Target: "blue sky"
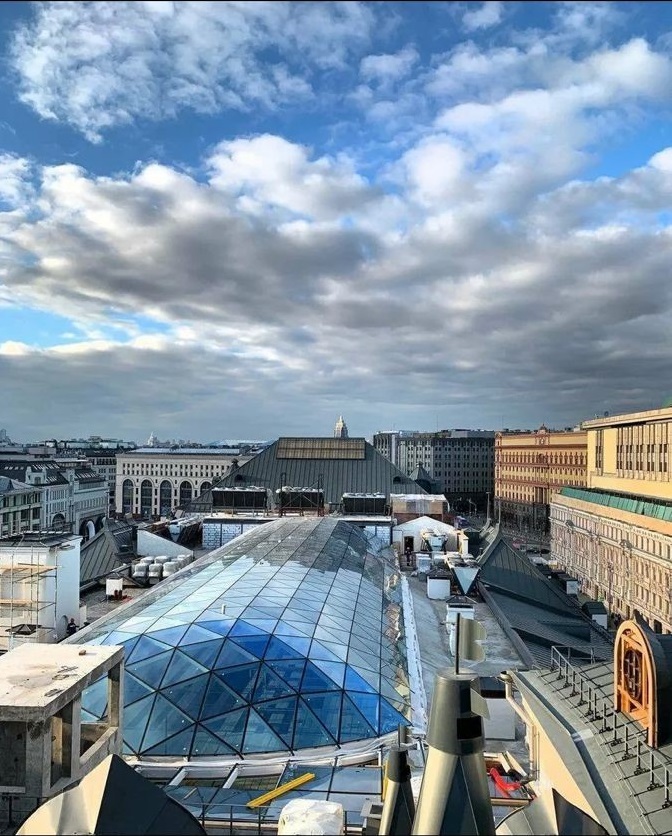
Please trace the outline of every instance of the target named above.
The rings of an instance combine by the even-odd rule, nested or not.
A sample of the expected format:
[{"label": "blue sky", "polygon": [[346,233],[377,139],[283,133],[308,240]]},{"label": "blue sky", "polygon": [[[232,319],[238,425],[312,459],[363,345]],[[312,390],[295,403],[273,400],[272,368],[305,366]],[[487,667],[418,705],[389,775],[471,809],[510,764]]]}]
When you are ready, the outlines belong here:
[{"label": "blue sky", "polygon": [[19,439],[88,434],[211,438],[329,433],[342,412],[352,433],[368,435],[382,428],[568,426],[599,413],[656,407],[664,398],[672,346],[669,332],[672,181],[672,3],[384,3],[96,2],[0,4],[0,58],[5,83],[0,88],[0,376],[4,392],[0,424]]}]

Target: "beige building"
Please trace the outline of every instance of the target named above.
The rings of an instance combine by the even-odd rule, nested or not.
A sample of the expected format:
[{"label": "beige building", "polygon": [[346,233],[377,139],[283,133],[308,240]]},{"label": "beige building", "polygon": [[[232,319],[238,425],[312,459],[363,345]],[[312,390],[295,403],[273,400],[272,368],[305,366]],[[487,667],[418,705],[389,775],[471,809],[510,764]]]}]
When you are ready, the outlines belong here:
[{"label": "beige building", "polygon": [[556,560],[581,582],[583,591],[592,597],[605,601],[612,612],[621,618],[632,618],[638,612],[656,632],[672,632],[672,487],[668,459],[668,436],[672,436],[672,407],[586,421],[582,426],[587,431],[588,443],[587,488],[565,488],[554,498],[551,509],[552,552]]},{"label": "beige building", "polygon": [[549,431],[543,424],[538,430],[520,433],[498,432],[495,437],[495,516],[503,522],[516,525],[520,528],[547,530],[550,504],[552,495],[564,486],[586,487],[587,449],[587,433],[582,430]]},{"label": "beige building", "polygon": [[229,448],[139,448],[117,454],[116,489],[116,507],[118,512],[146,518],[168,516],[174,509],[191,501],[236,467],[249,460],[250,456],[242,456]]},{"label": "beige building", "polygon": [[39,530],[40,526],[41,504],[41,489],[4,476],[0,476],[0,537],[15,535],[34,530]]}]

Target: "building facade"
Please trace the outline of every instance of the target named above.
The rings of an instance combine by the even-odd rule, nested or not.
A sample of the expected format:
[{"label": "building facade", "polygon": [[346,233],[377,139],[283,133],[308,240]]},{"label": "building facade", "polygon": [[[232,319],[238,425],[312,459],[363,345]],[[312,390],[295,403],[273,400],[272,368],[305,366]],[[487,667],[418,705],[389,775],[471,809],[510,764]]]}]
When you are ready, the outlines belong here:
[{"label": "building facade", "polygon": [[40,490],[10,478],[0,476],[0,537],[18,534],[40,528],[41,501]]},{"label": "building facade", "polygon": [[103,520],[108,515],[108,491],[105,480],[94,471],[86,460],[78,458],[55,460],[40,456],[20,455],[0,459],[0,474],[41,490],[41,504],[40,525],[41,531],[68,531],[79,534],[86,540],[102,527]]},{"label": "building facade", "polygon": [[226,448],[139,448],[132,451],[120,452],[117,456],[115,503],[117,513],[128,514],[141,518],[168,517],[177,507],[185,505],[208,490],[231,470],[247,461],[250,456],[241,456],[238,450]]},{"label": "building facade", "polygon": [[554,559],[579,580],[585,593],[604,602],[616,619],[643,617],[655,632],[672,632],[672,489],[668,453],[672,437],[672,407],[591,420],[581,425],[587,432],[587,488],[564,488],[554,498],[551,505],[552,552]]},{"label": "building facade", "polygon": [[374,447],[405,473],[414,474],[420,466],[427,472],[455,510],[486,514],[494,491],[494,431],[457,429],[435,432],[397,431],[376,433],[373,438]]},{"label": "building facade", "polygon": [[587,432],[582,430],[550,430],[543,425],[538,430],[519,433],[498,432],[495,437],[495,516],[504,523],[522,529],[549,531],[551,496],[563,486],[585,487],[587,476]]}]

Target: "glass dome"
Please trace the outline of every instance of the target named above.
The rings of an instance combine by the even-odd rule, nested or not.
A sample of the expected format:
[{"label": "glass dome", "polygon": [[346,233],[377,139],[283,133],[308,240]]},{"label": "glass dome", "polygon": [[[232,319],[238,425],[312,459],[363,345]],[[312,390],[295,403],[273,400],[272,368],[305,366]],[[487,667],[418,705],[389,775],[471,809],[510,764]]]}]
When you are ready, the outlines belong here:
[{"label": "glass dome", "polygon": [[[347,522],[330,519],[286,518],[261,525],[200,560],[126,607],[76,635],[74,642],[120,644],[126,646],[123,721],[125,752],[141,756],[245,756],[253,753],[288,752],[379,737],[410,721],[410,703],[398,572],[394,564],[381,554],[371,554],[364,532]],[[99,720],[106,712],[106,684],[102,680],[88,688],[82,699],[82,717],[89,721]]]}]

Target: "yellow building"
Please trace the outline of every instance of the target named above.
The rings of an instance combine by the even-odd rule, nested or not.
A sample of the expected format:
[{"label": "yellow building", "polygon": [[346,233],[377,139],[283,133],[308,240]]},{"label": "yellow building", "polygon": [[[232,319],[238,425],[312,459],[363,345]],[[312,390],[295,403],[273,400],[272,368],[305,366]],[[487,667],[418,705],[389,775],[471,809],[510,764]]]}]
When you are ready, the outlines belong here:
[{"label": "yellow building", "polygon": [[581,430],[556,431],[547,429],[543,424],[538,430],[522,433],[499,432],[495,437],[495,503],[496,517],[502,521],[523,528],[547,530],[551,495],[566,485],[580,487],[586,486],[587,442],[586,432]]},{"label": "yellow building", "polygon": [[588,436],[588,468],[586,489],[566,488],[554,497],[551,508],[551,532],[553,557],[571,574],[579,579],[586,594],[606,602],[612,612],[620,618],[631,618],[639,612],[656,632],[672,632],[671,592],[672,588],[672,483],[668,458],[668,437],[672,438],[672,407],[586,421],[582,425]]}]

